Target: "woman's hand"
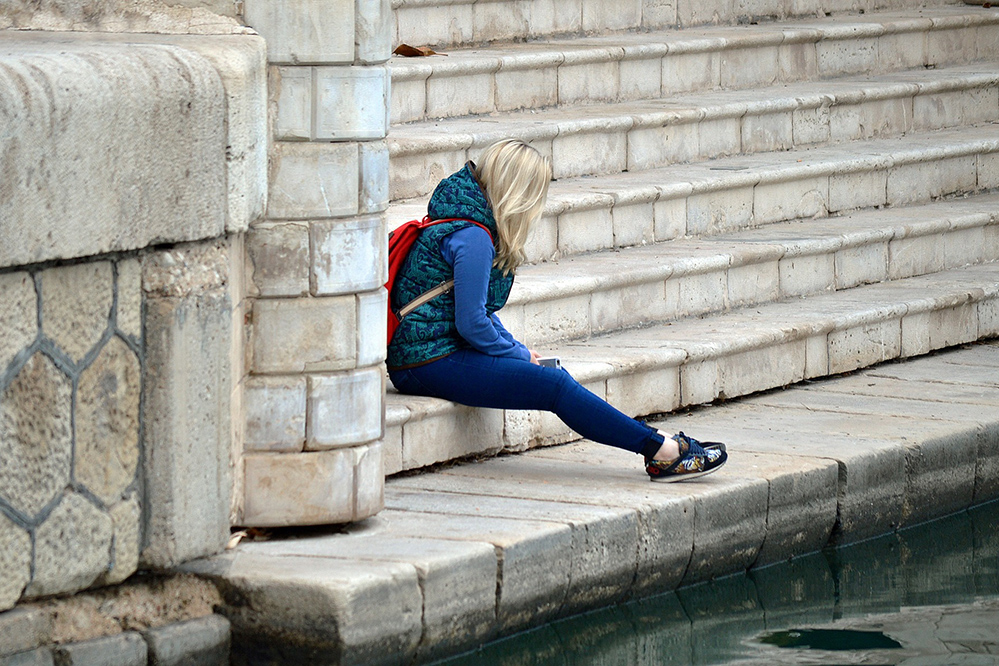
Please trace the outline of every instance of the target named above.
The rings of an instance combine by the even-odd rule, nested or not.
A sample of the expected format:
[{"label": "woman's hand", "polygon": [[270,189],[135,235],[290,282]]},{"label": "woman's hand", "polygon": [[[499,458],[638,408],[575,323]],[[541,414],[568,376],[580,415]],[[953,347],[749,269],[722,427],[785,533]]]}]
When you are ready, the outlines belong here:
[{"label": "woman's hand", "polygon": [[536,365],[540,365],[539,360],[542,356],[533,350],[529,350],[531,357],[530,362]]}]

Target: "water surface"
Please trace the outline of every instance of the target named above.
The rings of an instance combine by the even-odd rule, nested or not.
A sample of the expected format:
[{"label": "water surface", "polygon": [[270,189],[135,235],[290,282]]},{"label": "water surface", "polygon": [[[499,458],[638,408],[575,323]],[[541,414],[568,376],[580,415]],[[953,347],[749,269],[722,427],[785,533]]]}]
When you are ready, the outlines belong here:
[{"label": "water surface", "polygon": [[999,501],[861,544],[821,552],[715,581],[573,617],[484,646],[479,650],[439,663],[443,666],[709,665],[734,664],[857,664],[999,666]]}]

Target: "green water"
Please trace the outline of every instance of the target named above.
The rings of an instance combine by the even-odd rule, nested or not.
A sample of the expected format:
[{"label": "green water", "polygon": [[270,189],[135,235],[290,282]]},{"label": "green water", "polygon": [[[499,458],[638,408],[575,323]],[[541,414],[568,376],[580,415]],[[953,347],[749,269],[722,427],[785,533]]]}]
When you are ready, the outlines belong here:
[{"label": "green water", "polygon": [[880,631],[841,629],[829,629],[805,628],[765,633],[760,639],[761,643],[782,648],[795,648],[831,651],[844,651],[896,649],[903,649],[902,644]]},{"label": "green water", "polygon": [[[863,543],[811,555],[761,569],[567,619],[487,645],[480,649],[439,663],[443,666],[528,666],[712,664],[938,664],[999,665],[999,573],[999,501],[966,512]],[[929,633],[946,624],[951,641],[930,640]]]}]

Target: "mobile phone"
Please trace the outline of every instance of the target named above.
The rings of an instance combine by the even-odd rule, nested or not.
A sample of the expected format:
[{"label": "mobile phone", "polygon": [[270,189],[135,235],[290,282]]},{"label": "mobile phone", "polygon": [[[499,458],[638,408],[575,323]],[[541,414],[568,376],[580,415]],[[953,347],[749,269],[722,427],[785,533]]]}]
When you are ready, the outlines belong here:
[{"label": "mobile phone", "polygon": [[561,362],[559,357],[553,357],[542,357],[538,358],[538,363],[542,366],[548,367],[552,367],[558,369],[562,368]]}]

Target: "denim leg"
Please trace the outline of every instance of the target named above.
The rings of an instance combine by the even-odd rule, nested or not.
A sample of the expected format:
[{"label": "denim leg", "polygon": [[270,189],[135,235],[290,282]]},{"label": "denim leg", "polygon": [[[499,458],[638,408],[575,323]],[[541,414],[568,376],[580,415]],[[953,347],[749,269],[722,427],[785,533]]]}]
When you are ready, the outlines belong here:
[{"label": "denim leg", "polygon": [[543,410],[553,412],[573,430],[588,439],[634,452],[648,455],[658,449],[664,439],[654,429],[627,416],[582,386],[564,370],[540,366],[516,359],[488,356],[473,350],[461,350],[431,363],[406,370],[390,371],[390,378],[400,392],[442,398],[469,406],[521,410]]}]

